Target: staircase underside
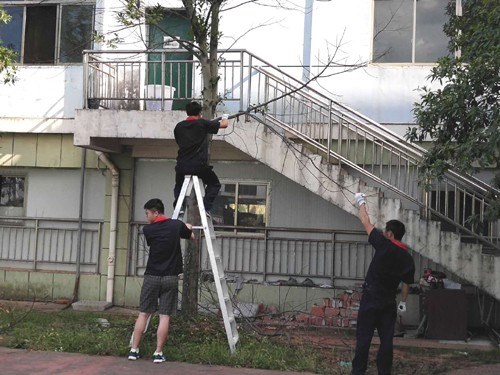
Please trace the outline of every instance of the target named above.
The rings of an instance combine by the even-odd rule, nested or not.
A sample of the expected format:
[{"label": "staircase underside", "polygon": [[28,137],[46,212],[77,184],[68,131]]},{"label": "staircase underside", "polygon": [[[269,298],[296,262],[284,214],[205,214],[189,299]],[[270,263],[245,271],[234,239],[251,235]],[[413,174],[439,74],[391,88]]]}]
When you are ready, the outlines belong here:
[{"label": "staircase underside", "polygon": [[500,256],[482,254],[482,245],[462,243],[459,234],[443,231],[439,222],[423,219],[418,211],[404,208],[400,199],[384,197],[381,189],[370,185],[370,180],[365,181],[353,176],[337,165],[324,163],[321,156],[306,150],[301,144],[292,142],[282,131],[277,131],[254,120],[236,123],[223,133],[213,138],[224,140],[245,153],[273,169],[347,212],[357,216],[358,211],[353,198],[354,193],[360,191],[368,195],[368,211],[376,226],[381,227],[390,219],[397,219],[405,223],[407,230],[404,240],[413,250],[440,264],[461,278],[482,289],[496,299],[500,299],[500,277],[495,277],[500,269]]}]

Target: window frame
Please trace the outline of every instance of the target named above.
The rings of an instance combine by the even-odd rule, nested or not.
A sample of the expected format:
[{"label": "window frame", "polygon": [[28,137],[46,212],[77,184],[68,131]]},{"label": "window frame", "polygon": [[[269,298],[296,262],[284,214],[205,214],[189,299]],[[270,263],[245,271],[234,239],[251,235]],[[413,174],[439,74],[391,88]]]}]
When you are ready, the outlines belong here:
[{"label": "window frame", "polygon": [[[252,236],[261,237],[265,235],[264,233],[258,233],[261,231],[265,231],[269,225],[270,213],[271,189],[271,182],[267,180],[241,179],[220,179],[221,185],[228,184],[232,184],[236,185],[234,194],[235,198],[235,206],[238,207],[239,185],[266,185],[266,197],[265,195],[266,202],[265,206],[266,208],[265,221],[265,225],[261,227],[255,227],[256,232],[252,232],[242,231],[237,228],[233,230],[227,230],[225,231],[217,230],[217,234],[221,236],[225,234],[232,236],[240,234],[247,236]],[[238,210],[236,209],[235,212],[234,221],[231,226],[238,227],[237,223],[238,219]]]},{"label": "window frame", "polygon": [[[433,62],[419,62],[415,61],[416,51],[416,43],[415,43],[417,24],[416,20],[417,12],[417,0],[413,0],[412,13],[412,26],[411,53],[411,61],[403,62],[394,62],[374,61],[375,43],[374,38],[376,33],[375,26],[375,9],[377,0],[372,1],[371,33],[370,46],[371,44],[370,55],[370,63],[373,65],[396,66],[433,66],[437,65],[437,61]],[[456,5],[459,3],[461,4],[461,0],[454,0]],[[446,49],[446,53],[449,53],[448,49]],[[457,12],[458,15],[458,9]]]},{"label": "window frame", "polygon": [[[83,60],[80,62],[61,62],[60,50],[61,46],[62,13],[62,6],[93,6],[91,25],[92,33],[95,29],[96,13],[96,0],[49,0],[41,2],[34,0],[11,0],[9,1],[0,2],[4,10],[9,10],[5,8],[10,6],[23,7],[23,11],[21,37],[21,45],[20,49],[19,62],[16,62],[16,65],[31,66],[44,66],[67,65],[79,65],[83,64]],[[56,6],[55,44],[54,45],[54,61],[51,63],[24,63],[24,55],[26,31],[27,12],[26,9],[30,6]],[[93,46],[93,38],[91,41],[91,50]]]},{"label": "window frame", "polygon": [[[20,214],[12,215],[5,215],[3,211],[6,207],[14,207],[12,206],[0,206],[0,220],[5,223],[6,221],[11,222],[17,218],[22,218],[26,217],[27,196],[28,190],[28,176],[26,173],[6,171],[0,169],[0,179],[4,177],[14,177],[23,178],[24,180],[23,208],[17,207],[14,208],[19,209]],[[0,187],[1,189],[1,182]]]}]

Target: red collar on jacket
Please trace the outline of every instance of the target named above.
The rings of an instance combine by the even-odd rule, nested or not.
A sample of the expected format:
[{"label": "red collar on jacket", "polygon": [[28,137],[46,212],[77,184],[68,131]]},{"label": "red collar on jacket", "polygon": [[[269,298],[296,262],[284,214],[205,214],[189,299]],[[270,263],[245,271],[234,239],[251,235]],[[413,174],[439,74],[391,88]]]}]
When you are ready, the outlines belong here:
[{"label": "red collar on jacket", "polygon": [[199,119],[201,117],[197,116],[188,116],[186,119],[186,121],[194,121]]},{"label": "red collar on jacket", "polygon": [[391,242],[397,246],[405,250],[409,250],[408,249],[407,245],[399,241],[395,240],[392,240],[391,238]]},{"label": "red collar on jacket", "polygon": [[169,220],[169,218],[168,218],[164,215],[161,214],[157,216],[153,223],[163,222]]}]

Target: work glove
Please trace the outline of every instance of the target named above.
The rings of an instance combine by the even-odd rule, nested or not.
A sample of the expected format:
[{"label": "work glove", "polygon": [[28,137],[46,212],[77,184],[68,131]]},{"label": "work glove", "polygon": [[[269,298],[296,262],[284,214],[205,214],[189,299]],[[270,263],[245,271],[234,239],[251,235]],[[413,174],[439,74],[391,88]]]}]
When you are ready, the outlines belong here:
[{"label": "work glove", "polygon": [[366,200],[365,199],[366,195],[362,193],[356,193],[354,197],[359,207],[364,204],[366,204]]},{"label": "work glove", "polygon": [[398,314],[402,314],[406,312],[406,302],[400,301],[397,309],[398,313]]},{"label": "work glove", "polygon": [[222,116],[222,120],[227,120],[229,116],[229,114],[223,114]]}]

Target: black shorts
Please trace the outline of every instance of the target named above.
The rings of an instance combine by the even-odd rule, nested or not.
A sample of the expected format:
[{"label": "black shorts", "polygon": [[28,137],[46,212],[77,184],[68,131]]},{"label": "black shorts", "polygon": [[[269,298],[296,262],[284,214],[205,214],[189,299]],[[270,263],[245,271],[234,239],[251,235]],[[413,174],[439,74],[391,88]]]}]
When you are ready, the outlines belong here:
[{"label": "black shorts", "polygon": [[162,315],[172,315],[177,311],[178,297],[178,276],[162,276],[144,275],[144,280],[141,291],[140,300],[140,312],[149,313],[151,314],[157,311]]}]

